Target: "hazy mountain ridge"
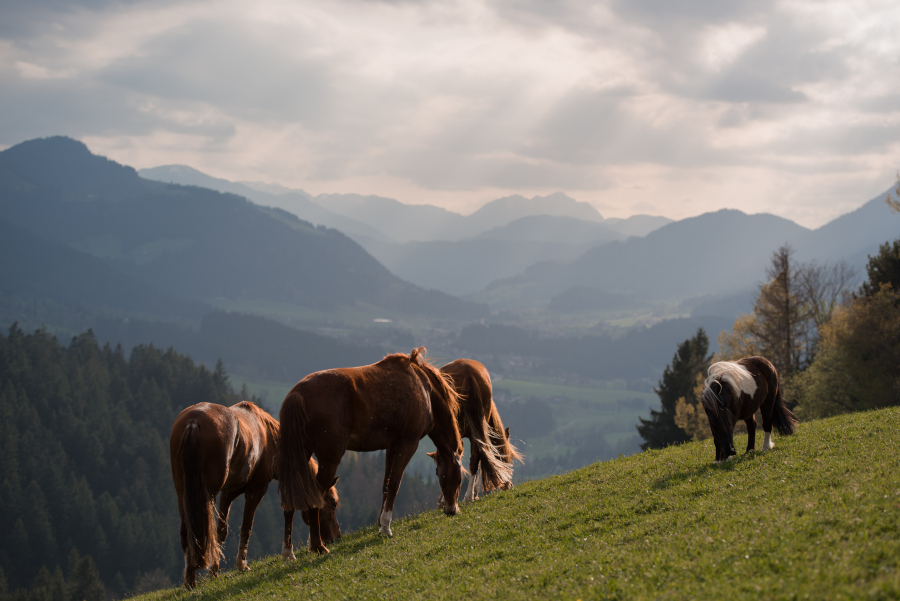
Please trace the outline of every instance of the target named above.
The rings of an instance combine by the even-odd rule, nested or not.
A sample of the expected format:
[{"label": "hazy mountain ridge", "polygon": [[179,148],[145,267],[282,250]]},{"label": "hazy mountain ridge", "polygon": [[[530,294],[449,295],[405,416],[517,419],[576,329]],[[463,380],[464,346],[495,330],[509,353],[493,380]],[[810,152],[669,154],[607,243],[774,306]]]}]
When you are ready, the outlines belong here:
[{"label": "hazy mountain ridge", "polygon": [[0,153],[0,168],[5,173],[2,182],[17,180],[29,184],[5,187],[0,202],[5,217],[19,227],[84,250],[150,286],[187,298],[204,301],[214,298],[268,300],[324,309],[359,303],[414,314],[474,316],[483,313],[483,308],[435,291],[424,290],[398,279],[348,237],[333,229],[317,228],[301,221],[288,225],[241,197],[201,188],[170,185],[141,178],[134,170],[91,154],[84,144],[64,137],[28,141]]},{"label": "hazy mountain ridge", "polygon": [[183,185],[195,186],[239,195],[259,205],[277,208],[287,211],[311,223],[336,229],[353,238],[358,236],[388,240],[380,231],[358,220],[331,211],[315,202],[312,196],[301,190],[291,189],[272,184],[263,184],[256,182],[235,182],[210,176],[185,165],[167,165],[158,167],[138,170],[138,174],[145,179]]},{"label": "hazy mountain ridge", "polygon": [[[469,216],[428,204],[408,204],[389,198],[373,195],[324,193],[314,197],[301,190],[288,188],[277,184],[253,182],[234,182],[209,176],[185,165],[169,165],[139,170],[141,176],[152,180],[201,186],[242,195],[255,202],[285,209],[306,220],[338,229],[351,236],[378,237],[374,232],[396,242],[456,241],[482,234],[489,230],[505,226],[521,218],[541,216],[566,217],[603,224],[620,235],[643,235],[673,220],[660,216],[637,215],[627,218],[606,219],[589,203],[575,200],[561,192],[529,198],[519,195],[498,198],[485,204]],[[321,208],[318,213],[307,204],[297,203],[290,205],[284,200],[296,194]],[[352,221],[344,229],[334,222],[335,215]],[[361,231],[360,226],[369,230]]]},{"label": "hazy mountain ridge", "polygon": [[881,194],[855,211],[842,216],[815,230],[810,230],[786,219],[767,214],[748,215],[736,210],[726,209],[671,223],[642,237],[613,242],[592,248],[576,260],[567,263],[549,262],[533,265],[522,274],[495,282],[470,298],[486,302],[495,308],[519,308],[540,306],[573,287],[587,287],[613,293],[636,294],[644,299],[685,298],[707,295],[733,296],[761,283],[772,252],[784,243],[792,245],[800,261],[832,262],[842,260],[861,271],[867,255],[875,251],[879,244],[895,238],[900,230],[900,215],[892,214]]}]

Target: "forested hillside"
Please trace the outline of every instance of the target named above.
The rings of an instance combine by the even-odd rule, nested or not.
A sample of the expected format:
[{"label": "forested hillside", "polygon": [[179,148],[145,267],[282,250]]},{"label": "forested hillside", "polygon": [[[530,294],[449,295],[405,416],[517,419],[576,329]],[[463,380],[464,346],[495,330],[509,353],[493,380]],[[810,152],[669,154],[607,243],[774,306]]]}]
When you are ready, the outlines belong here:
[{"label": "forested hillside", "polygon": [[[221,299],[242,303],[267,302],[329,311],[339,307],[367,307],[416,315],[471,317],[483,315],[486,308],[439,292],[421,289],[397,278],[352,240],[336,230],[316,227],[285,212],[275,213],[261,208],[240,197],[201,188],[171,185],[141,179],[133,169],[92,154],[84,144],[62,136],[28,141],[0,152],[0,211],[5,219],[19,228],[70,247],[71,251],[93,256],[113,270],[127,271],[130,277],[169,295],[205,302]],[[13,267],[23,270],[28,267],[27,258],[12,252],[1,255]],[[31,280],[54,283],[47,273],[35,272]],[[4,291],[18,294],[17,288]]]},{"label": "forested hillside", "polygon": [[[202,401],[230,405],[243,398],[231,390],[221,362],[213,372],[174,351],[139,345],[127,357],[119,347],[100,346],[91,332],[75,337],[67,347],[43,331],[27,334],[14,325],[6,336],[0,335],[0,495],[0,589],[34,588],[35,592],[61,586],[64,570],[72,585],[82,581],[100,586],[116,597],[177,581],[183,562],[178,536],[179,521],[169,462],[168,437],[174,418],[183,408]],[[345,532],[373,523],[380,503],[384,454],[349,455],[339,471],[342,506],[337,515]],[[280,550],[284,524],[275,482],[257,512],[250,548],[251,559]],[[406,475],[395,512],[400,516],[435,505],[440,491],[432,476]],[[226,544],[227,567],[233,566],[238,537],[231,535]],[[303,546],[307,534],[298,515],[295,519],[295,545]],[[232,533],[236,532],[243,506],[242,497],[231,511]],[[22,601],[45,598],[21,596]]]}]

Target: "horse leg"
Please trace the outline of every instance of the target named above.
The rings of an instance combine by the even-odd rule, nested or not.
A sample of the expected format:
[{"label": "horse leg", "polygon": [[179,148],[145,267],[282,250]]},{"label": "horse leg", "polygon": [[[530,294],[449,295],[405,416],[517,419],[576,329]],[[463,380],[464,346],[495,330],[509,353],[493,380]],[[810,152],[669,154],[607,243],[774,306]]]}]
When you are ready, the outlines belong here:
[{"label": "horse leg", "polygon": [[[309,528],[310,532],[309,551],[328,555],[329,551],[325,546],[321,536],[320,519],[320,513],[319,508],[311,508],[309,511]],[[330,460],[326,458],[320,458],[316,480],[323,491],[326,491],[333,486],[335,474],[343,452],[336,460]]]},{"label": "horse leg", "polygon": [[[775,404],[776,394],[768,394],[766,399],[760,407],[763,422],[764,438],[762,448],[763,452],[772,449],[774,445],[772,438],[773,416]],[[777,384],[776,389],[777,392]]]},{"label": "horse leg", "polygon": [[478,499],[478,495],[476,489],[479,481],[481,454],[478,445],[474,444],[471,435],[469,439],[470,447],[469,486],[464,501],[473,501]]},{"label": "horse leg", "polygon": [[747,429],[748,437],[747,447],[746,451],[749,452],[755,449],[755,437],[757,426],[756,418],[754,413],[750,418],[745,420],[745,424]]},{"label": "horse leg", "polygon": [[[240,493],[234,492],[222,492],[219,500],[219,504],[217,526],[217,536],[220,544],[224,544],[228,534],[229,528],[228,522],[230,509],[233,502]],[[218,576],[219,565],[209,566],[209,571],[214,577]]]},{"label": "horse leg", "polygon": [[286,560],[295,560],[296,558],[293,552],[292,537],[292,530],[294,511],[284,511],[284,522],[285,520],[283,547],[281,553],[282,557]]},{"label": "horse leg", "polygon": [[180,532],[180,538],[184,556],[185,565],[183,575],[183,586],[187,589],[193,589],[196,582],[195,578],[196,566],[190,565],[187,547],[187,529],[185,521],[182,516]]},{"label": "horse leg", "polygon": [[418,441],[402,442],[393,445],[387,449],[385,476],[383,486],[383,501],[378,520],[381,534],[392,537],[391,524],[393,507],[405,469],[418,447]]},{"label": "horse leg", "polygon": [[245,504],[243,514],[242,524],[240,530],[240,538],[238,554],[236,562],[236,570],[243,571],[249,570],[247,559],[247,555],[249,540],[251,533],[255,512],[267,489],[268,483],[266,482],[263,487],[255,486],[249,487],[245,493]]}]

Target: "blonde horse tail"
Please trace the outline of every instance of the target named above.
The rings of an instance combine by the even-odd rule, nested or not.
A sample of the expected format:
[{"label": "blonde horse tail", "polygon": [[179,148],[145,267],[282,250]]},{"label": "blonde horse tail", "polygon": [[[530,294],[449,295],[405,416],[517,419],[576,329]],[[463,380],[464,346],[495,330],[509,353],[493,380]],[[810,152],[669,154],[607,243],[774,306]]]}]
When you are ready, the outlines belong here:
[{"label": "blonde horse tail", "polygon": [[496,435],[492,436],[491,428],[485,416],[476,409],[482,406],[480,392],[474,379],[470,375],[466,382],[469,396],[462,405],[463,411],[472,433],[472,439],[479,449],[481,457],[479,464],[482,474],[482,490],[490,490],[494,488],[509,487],[512,482],[512,466],[502,458],[499,451],[492,442]]},{"label": "blonde horse tail", "polygon": [[193,419],[187,423],[181,442],[181,458],[183,477],[183,504],[182,509],[187,536],[187,547],[188,563],[197,568],[217,566],[223,555],[221,546],[217,534],[217,512],[215,508],[215,496],[209,494],[203,472],[202,465],[200,433],[197,420]]},{"label": "blonde horse tail", "polygon": [[491,400],[491,406],[489,420],[492,433],[497,437],[492,440],[494,445],[500,449],[503,460],[512,465],[516,460],[524,464],[525,455],[511,443],[504,427],[495,403]]},{"label": "blonde horse tail", "polygon": [[323,493],[315,477],[310,460],[312,454],[305,444],[305,435],[306,417],[303,405],[303,397],[298,391],[291,391],[284,400],[280,412],[280,434],[277,447],[277,470],[282,506],[285,511],[306,511],[312,508],[321,508],[324,503]]}]

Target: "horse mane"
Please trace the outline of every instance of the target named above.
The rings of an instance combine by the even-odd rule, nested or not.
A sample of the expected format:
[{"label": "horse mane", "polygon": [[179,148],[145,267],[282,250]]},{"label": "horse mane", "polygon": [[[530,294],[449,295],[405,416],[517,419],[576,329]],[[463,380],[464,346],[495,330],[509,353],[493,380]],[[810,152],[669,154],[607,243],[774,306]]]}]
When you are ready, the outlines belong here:
[{"label": "horse mane", "polygon": [[437,369],[432,363],[427,360],[427,350],[423,347],[419,347],[412,350],[408,358],[410,365],[425,375],[445,406],[450,411],[455,423],[460,411],[460,395],[456,390],[451,377]]},{"label": "horse mane", "polygon": [[238,408],[252,413],[258,417],[263,423],[272,442],[277,445],[278,439],[280,435],[280,423],[270,414],[266,410],[252,402],[244,400],[233,406],[233,408]]},{"label": "horse mane", "polygon": [[737,362],[727,361],[713,363],[708,370],[709,375],[706,381],[706,386],[709,387],[713,381],[717,381],[727,383],[736,397],[739,397],[742,392],[752,397],[755,393],[757,389],[757,384],[750,371],[744,366]]}]

